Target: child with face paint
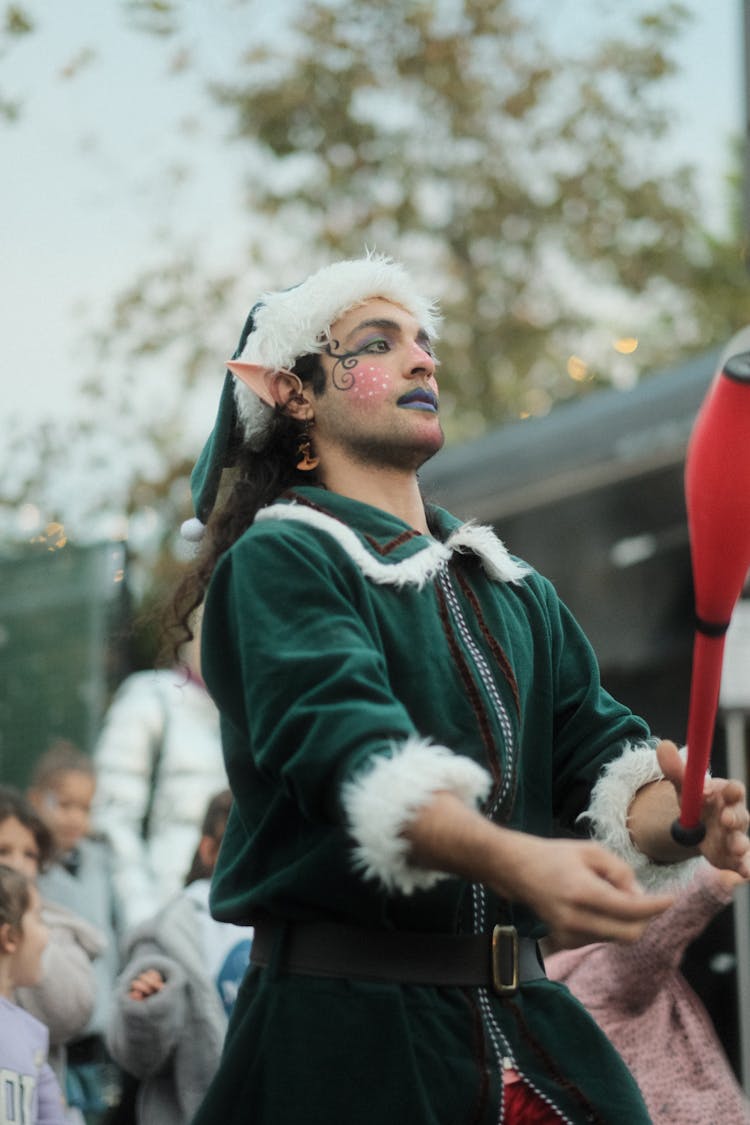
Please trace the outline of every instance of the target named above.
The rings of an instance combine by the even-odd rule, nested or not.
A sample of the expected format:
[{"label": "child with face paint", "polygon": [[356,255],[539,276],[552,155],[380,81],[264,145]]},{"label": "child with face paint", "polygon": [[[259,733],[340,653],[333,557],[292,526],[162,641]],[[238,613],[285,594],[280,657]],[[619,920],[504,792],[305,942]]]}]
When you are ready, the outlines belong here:
[{"label": "child with face paint", "polygon": [[13,1002],[14,991],[20,986],[35,987],[42,978],[42,956],[49,939],[49,933],[41,918],[41,904],[38,892],[26,875],[0,864],[0,1069],[2,1073],[2,1102],[0,1118],[3,1122],[17,1122],[32,1125],[65,1125],[64,1102],[58,1082],[47,1060],[49,1033],[44,1025]]}]

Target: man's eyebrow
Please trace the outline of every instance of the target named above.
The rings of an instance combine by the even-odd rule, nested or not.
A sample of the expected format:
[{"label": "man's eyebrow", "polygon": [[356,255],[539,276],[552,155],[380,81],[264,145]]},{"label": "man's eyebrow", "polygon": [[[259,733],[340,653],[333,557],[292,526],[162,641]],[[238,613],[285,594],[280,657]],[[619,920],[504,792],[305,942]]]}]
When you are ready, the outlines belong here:
[{"label": "man's eyebrow", "polygon": [[[403,332],[403,326],[397,321],[387,318],[373,318],[364,320],[358,324],[346,335],[345,340],[348,341],[357,333],[367,328],[374,328],[389,331]],[[421,344],[425,343],[430,344],[430,340],[427,332],[421,328],[417,331],[416,340]]]}]

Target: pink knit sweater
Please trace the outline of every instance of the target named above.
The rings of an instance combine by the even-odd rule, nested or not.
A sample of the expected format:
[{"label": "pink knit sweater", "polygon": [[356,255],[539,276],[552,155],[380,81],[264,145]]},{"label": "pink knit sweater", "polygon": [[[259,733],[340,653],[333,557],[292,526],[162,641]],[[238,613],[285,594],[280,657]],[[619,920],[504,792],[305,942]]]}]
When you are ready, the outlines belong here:
[{"label": "pink knit sweater", "polygon": [[597,1021],[627,1063],[639,1085],[655,1125],[739,1125],[750,1121],[750,1105],[742,1094],[705,1008],[678,969],[686,946],[703,931],[709,920],[731,901],[732,894],[722,886],[717,870],[706,865],[666,912],[651,923],[636,944],[601,943],[556,953],[546,958],[548,976],[566,984]]}]

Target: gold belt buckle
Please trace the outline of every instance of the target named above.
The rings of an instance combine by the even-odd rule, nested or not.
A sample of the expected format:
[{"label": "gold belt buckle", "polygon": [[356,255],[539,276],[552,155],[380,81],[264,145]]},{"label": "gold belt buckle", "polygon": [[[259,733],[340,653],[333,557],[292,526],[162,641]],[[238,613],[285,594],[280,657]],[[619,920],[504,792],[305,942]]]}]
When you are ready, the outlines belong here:
[{"label": "gold belt buckle", "polygon": [[492,966],[492,982],[495,993],[501,996],[512,996],[518,991],[519,981],[519,942],[517,930],[514,926],[494,925],[491,942]]}]

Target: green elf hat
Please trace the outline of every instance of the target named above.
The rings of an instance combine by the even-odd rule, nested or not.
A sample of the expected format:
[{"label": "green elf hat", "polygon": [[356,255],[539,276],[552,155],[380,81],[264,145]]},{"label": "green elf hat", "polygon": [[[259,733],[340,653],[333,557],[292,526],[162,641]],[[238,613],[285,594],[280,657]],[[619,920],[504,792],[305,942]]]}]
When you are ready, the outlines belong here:
[{"label": "green elf hat", "polygon": [[191,489],[196,517],[182,524],[182,536],[193,541],[199,540],[215,504],[223,469],[233,466],[238,449],[244,444],[253,449],[262,449],[270,422],[278,405],[275,376],[292,368],[301,356],[320,353],[329,341],[331,327],[344,313],[368,300],[381,297],[409,311],[432,340],[436,337],[440,321],[435,301],[420,295],[404,267],[385,255],[368,253],[365,257],[343,261],[321,268],[292,289],[264,293],[248,315],[235,355],[229,360],[216,423],[191,475]]},{"label": "green elf hat", "polygon": [[[235,376],[227,369],[214,427],[200,454],[191,474],[190,481],[191,493],[196,516],[183,522],[181,529],[182,537],[189,541],[198,542],[202,538],[207,520],[212,512],[217,497],[223,470],[232,466],[235,454],[242,437],[239,429],[235,393]],[[240,356],[248,336],[254,327],[255,306],[247,317],[233,359]]]}]

